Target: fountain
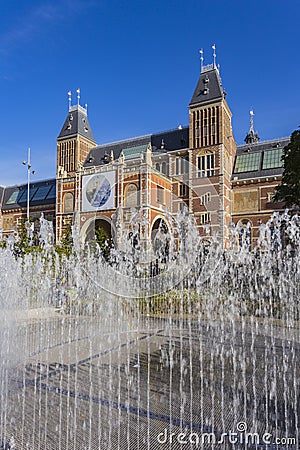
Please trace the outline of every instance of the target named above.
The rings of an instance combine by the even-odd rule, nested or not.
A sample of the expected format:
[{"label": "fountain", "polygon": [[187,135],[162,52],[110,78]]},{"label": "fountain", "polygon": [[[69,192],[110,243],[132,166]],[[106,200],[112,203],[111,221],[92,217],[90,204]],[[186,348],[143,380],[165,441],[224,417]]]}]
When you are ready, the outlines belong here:
[{"label": "fountain", "polygon": [[142,247],[137,240],[129,239],[122,251],[113,248],[108,261],[95,251],[75,245],[76,251],[70,258],[60,257],[53,252],[51,229],[42,218],[40,238],[43,251],[19,258],[14,255],[14,236],[1,252],[0,265],[1,276],[0,301],[0,448],[20,450],[167,449],[299,449],[300,409],[299,385],[300,375],[300,339],[299,316],[300,274],[299,217],[274,214],[267,224],[262,225],[256,249],[249,253],[248,242],[237,225],[230,228],[230,247],[224,252],[214,237],[209,248],[199,237],[191,219],[183,211],[173,222],[173,235],[158,229],[156,236],[156,271],[150,271]]}]

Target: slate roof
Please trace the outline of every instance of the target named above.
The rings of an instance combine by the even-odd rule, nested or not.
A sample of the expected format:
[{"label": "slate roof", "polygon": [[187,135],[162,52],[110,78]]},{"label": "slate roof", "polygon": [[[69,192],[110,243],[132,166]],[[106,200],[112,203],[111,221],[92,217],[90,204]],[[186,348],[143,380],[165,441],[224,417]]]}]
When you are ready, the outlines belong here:
[{"label": "slate roof", "polygon": [[[283,173],[283,167],[275,167],[277,166],[276,162],[273,167],[264,168],[264,161],[270,154],[269,152],[278,150],[282,149],[289,143],[290,139],[288,138],[278,138],[280,139],[259,142],[238,146],[237,149],[234,167],[232,177],[232,181],[245,180],[267,177],[276,176],[281,176]],[[244,160],[248,158],[254,158],[257,163],[256,170],[242,171],[237,169],[238,158],[243,155],[245,155]],[[241,169],[241,166],[238,168]]]},{"label": "slate roof", "polygon": [[[30,183],[30,206],[33,207],[35,206],[54,205],[56,201],[56,179],[49,179],[51,180],[46,180]],[[26,208],[27,204],[27,184],[28,183],[16,186],[11,186],[4,188],[4,192],[2,206],[3,211],[22,208]]]},{"label": "slate roof", "polygon": [[59,134],[58,139],[63,138],[70,137],[73,135],[79,134],[94,142],[95,140],[88,120],[87,113],[86,109],[78,105],[70,107],[69,112],[62,128]]},{"label": "slate roof", "polygon": [[0,186],[0,207],[2,207],[2,200],[4,191],[4,187]]},{"label": "slate roof", "polygon": [[183,127],[180,129],[176,129],[129,139],[105,144],[92,148],[83,166],[86,168],[96,166],[103,165],[110,161],[110,157],[112,150],[114,155],[114,159],[118,159],[122,151],[130,148],[132,153],[134,148],[143,146],[146,148],[150,142],[151,144],[153,153],[164,153],[170,151],[188,148],[189,142],[189,127]]},{"label": "slate roof", "polygon": [[226,95],[223,89],[221,80],[218,69],[211,65],[211,70],[207,70],[205,67],[203,68],[195,90],[191,100],[189,106],[195,105],[203,103],[209,103],[214,101],[221,100]]}]

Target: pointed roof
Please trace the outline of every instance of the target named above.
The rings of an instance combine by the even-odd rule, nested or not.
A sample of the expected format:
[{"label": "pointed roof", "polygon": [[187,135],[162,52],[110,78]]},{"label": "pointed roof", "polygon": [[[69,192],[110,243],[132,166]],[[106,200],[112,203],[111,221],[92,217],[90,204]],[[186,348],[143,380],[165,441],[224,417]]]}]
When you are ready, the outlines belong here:
[{"label": "pointed roof", "polygon": [[61,130],[59,134],[58,139],[63,138],[70,137],[74,135],[79,134],[84,137],[94,142],[95,142],[94,136],[89,123],[87,115],[87,110],[78,104],[74,106],[70,106],[68,115]]},{"label": "pointed roof", "polygon": [[225,97],[226,94],[222,86],[222,82],[220,77],[218,68],[213,64],[202,67],[200,77],[190,103],[189,106],[221,100]]},{"label": "pointed roof", "polygon": [[246,144],[250,144],[257,143],[258,142],[260,138],[257,132],[254,131],[254,121],[253,119],[254,113],[252,109],[250,112],[250,127],[249,131],[244,140],[244,141]]}]

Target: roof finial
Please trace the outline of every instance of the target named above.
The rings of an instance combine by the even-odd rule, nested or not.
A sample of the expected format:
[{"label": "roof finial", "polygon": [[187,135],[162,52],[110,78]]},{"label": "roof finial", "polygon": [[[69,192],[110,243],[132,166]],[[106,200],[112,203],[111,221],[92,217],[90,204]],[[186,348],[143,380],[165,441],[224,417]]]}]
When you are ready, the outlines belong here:
[{"label": "roof finial", "polygon": [[85,105],[86,113],[87,115],[88,108],[88,104],[87,103]]},{"label": "roof finial", "polygon": [[204,53],[202,47],[199,51],[200,55],[200,64],[201,72],[202,72],[203,65],[204,59],[204,55],[203,57]]},{"label": "roof finial", "polygon": [[254,131],[254,121],[253,116],[254,118],[254,112],[252,108],[250,111],[250,127],[249,132],[246,136],[245,140],[246,144],[250,144],[257,143],[259,140],[260,139],[258,133]]},{"label": "roof finial", "polygon": [[78,99],[77,103],[79,106],[80,102],[80,88],[78,88],[76,92],[77,92],[77,99]]},{"label": "roof finial", "polygon": [[254,112],[252,108],[250,111],[250,132],[254,132],[254,121],[253,116],[254,118]]},{"label": "roof finial", "polygon": [[69,110],[70,111],[72,100],[72,92],[70,91],[68,91],[68,96]]},{"label": "roof finial", "polygon": [[213,55],[214,61],[213,65],[214,63],[214,68],[216,68],[216,46],[214,43],[212,46],[213,51],[214,49]]}]

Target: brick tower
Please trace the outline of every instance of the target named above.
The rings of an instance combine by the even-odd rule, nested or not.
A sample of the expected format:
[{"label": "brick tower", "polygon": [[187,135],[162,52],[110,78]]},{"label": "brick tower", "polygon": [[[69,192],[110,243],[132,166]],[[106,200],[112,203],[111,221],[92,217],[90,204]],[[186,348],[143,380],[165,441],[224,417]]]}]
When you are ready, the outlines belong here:
[{"label": "brick tower", "polygon": [[80,173],[82,170],[82,165],[89,153],[90,149],[96,145],[92,131],[88,121],[87,113],[87,109],[82,107],[79,103],[80,97],[80,92],[78,89],[78,103],[71,107],[71,100],[69,92],[69,109],[67,117],[57,139],[57,170],[56,177],[57,181],[56,192],[56,242],[60,241],[63,231],[67,224],[71,222],[74,215],[74,211],[79,211],[80,193]]},{"label": "brick tower", "polygon": [[232,130],[231,121],[232,115],[226,101],[226,93],[223,88],[218,68],[215,63],[202,67],[199,80],[189,105],[189,152],[190,170],[189,209],[195,214],[200,234],[210,236],[214,234],[226,245],[228,225],[231,219],[231,178],[236,148]]}]

